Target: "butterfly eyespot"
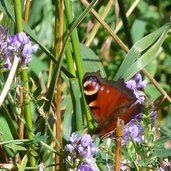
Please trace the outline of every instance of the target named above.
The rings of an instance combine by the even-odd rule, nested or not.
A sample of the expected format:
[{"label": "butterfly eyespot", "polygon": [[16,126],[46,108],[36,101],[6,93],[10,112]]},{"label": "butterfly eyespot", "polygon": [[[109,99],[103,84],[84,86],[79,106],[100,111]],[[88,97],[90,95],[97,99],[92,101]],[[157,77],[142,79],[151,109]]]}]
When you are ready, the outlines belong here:
[{"label": "butterfly eyespot", "polygon": [[88,75],[83,78],[83,83],[84,93],[89,96],[92,95],[96,94],[98,92],[100,85],[99,81],[96,76],[94,76]]},{"label": "butterfly eyespot", "polygon": [[99,83],[93,80],[89,80],[87,81],[83,84],[84,92],[86,95],[92,95],[97,93],[99,89],[100,86]]}]

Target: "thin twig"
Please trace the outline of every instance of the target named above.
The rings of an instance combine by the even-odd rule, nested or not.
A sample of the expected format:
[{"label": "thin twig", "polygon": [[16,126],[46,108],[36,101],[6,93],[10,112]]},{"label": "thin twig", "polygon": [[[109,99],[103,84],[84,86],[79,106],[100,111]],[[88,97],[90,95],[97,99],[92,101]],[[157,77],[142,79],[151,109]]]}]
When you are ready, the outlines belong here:
[{"label": "thin twig", "polygon": [[[122,47],[124,51],[128,52],[129,50],[127,47],[120,39],[113,31],[110,27],[98,14],[93,8],[91,11],[95,17],[99,22],[109,33],[118,44]],[[87,0],[83,0],[81,1],[85,4],[84,5],[88,6],[89,4]]]},{"label": "thin twig", "polygon": [[[19,87],[20,98],[19,98],[21,109],[21,117],[24,118],[24,113],[23,100],[24,100],[23,93],[23,87]],[[18,123],[18,128],[20,140],[21,139],[25,138],[24,137],[24,125],[22,121],[20,119]]]},{"label": "thin twig", "polygon": [[[62,138],[61,131],[62,133],[61,122],[61,114],[60,110],[61,94],[61,73],[60,75],[57,82],[55,97],[56,114],[56,137],[61,146],[62,146]],[[58,58],[62,50],[63,46],[63,29],[64,13],[64,0],[60,0],[59,17],[59,23],[58,27],[59,31],[58,36],[58,41],[55,40],[55,57]],[[60,156],[56,155],[56,163],[60,163],[61,159]],[[56,166],[56,170],[61,170],[60,165],[58,166]],[[56,144],[56,150],[59,151],[61,150],[59,148]],[[56,36],[55,39],[57,38]],[[56,29],[55,31],[57,31]],[[56,7],[57,9],[57,6]],[[57,10],[56,11],[57,13]]]},{"label": "thin twig", "polygon": [[26,0],[25,10],[24,19],[25,22],[28,23],[29,12],[30,8],[30,1],[32,0]]},{"label": "thin twig", "polygon": [[[21,117],[24,118],[24,98],[23,87],[19,87],[20,99],[19,98],[21,110]],[[30,0],[26,0],[25,9],[24,15],[24,19],[25,23],[28,23],[28,20],[30,8]],[[24,125],[21,121],[20,119],[18,125],[19,135],[22,140],[24,137]]]},{"label": "thin twig", "polygon": [[0,108],[1,106],[2,105],[9,90],[11,85],[16,72],[19,61],[19,59],[16,55],[14,58],[13,64],[11,68],[10,72],[6,81],[4,87],[0,96]]},{"label": "thin twig", "polygon": [[[127,54],[129,50],[129,49],[122,41],[114,32],[110,27],[98,14],[93,8],[91,11],[96,18],[100,23],[109,33],[118,44]],[[165,96],[170,103],[171,103],[171,99],[168,95],[159,84],[143,67],[142,71],[146,76],[154,85],[159,91],[159,92]],[[90,4],[86,1],[88,0],[82,0],[86,6]]]},{"label": "thin twig", "polygon": [[[88,39],[87,39],[85,44],[87,45],[85,46],[90,46],[90,45],[94,38],[100,27],[101,26],[99,22],[97,22],[94,26],[91,32],[88,37]],[[104,20],[109,11],[113,3],[113,0],[109,0],[107,5],[106,6],[106,7],[103,12],[101,16]]]},{"label": "thin twig", "polygon": [[113,170],[117,171],[120,171],[121,155],[121,143],[123,135],[124,129],[124,124],[123,119],[122,121],[119,117],[117,120],[116,136],[116,141],[115,139],[116,144],[115,159],[115,164],[114,168],[116,168]]}]

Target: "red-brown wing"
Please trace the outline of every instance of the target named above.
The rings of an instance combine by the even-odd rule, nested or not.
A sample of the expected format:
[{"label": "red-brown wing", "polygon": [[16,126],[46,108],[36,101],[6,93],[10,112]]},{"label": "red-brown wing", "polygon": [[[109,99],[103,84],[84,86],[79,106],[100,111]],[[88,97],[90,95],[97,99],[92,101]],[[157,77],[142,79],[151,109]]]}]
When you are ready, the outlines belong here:
[{"label": "red-brown wing", "polygon": [[118,117],[123,120],[124,120],[125,123],[129,121],[134,115],[139,113],[141,109],[141,105],[139,104],[134,104],[136,100],[136,98],[132,90],[128,89],[125,84],[122,80],[117,81],[119,82],[115,82],[105,85],[106,84],[101,84],[101,86],[102,90],[99,90],[98,93],[96,101],[98,107],[94,110],[92,110],[93,114],[93,116],[97,119],[98,123],[98,125],[97,132],[98,132],[102,135],[104,135],[112,131],[116,128],[117,119]]},{"label": "red-brown wing", "polygon": [[117,109],[112,113],[110,117],[105,120],[104,120],[101,122],[99,122],[98,127],[96,131],[96,132],[100,134],[101,137],[103,137],[107,135],[112,131],[114,131],[117,125],[117,119],[118,117],[124,121],[124,123],[126,123],[130,121],[133,117],[134,115],[139,113],[141,111],[142,107],[140,104],[135,104],[130,103],[126,104]]},{"label": "red-brown wing", "polygon": [[114,111],[121,106],[122,106],[128,103],[133,103],[136,99],[132,91],[127,88],[125,84],[122,80],[117,81],[119,82],[108,81],[107,83],[101,83],[101,84],[95,99],[92,103],[92,107],[90,107],[91,110],[94,117],[98,122],[102,122],[110,117],[113,111]]},{"label": "red-brown wing", "polygon": [[97,132],[101,134],[102,136],[107,134],[115,129],[117,120],[118,117],[124,120],[126,124],[134,115],[140,112],[141,106],[140,104],[134,104],[137,99],[136,98],[133,92],[133,91],[126,87],[126,83],[122,80],[119,80],[115,82],[113,81],[109,81],[100,77],[99,72],[94,73],[86,73],[83,79],[83,83],[85,95],[87,102],[91,110],[93,117],[97,120],[98,124]]},{"label": "red-brown wing", "polygon": [[98,92],[96,96],[96,98],[94,102],[91,103],[93,103],[92,107],[90,107],[93,117],[99,122],[103,121],[104,120],[109,117],[114,107],[116,107],[117,102],[120,96],[120,93],[116,88],[108,86],[108,85],[101,84],[101,85]]}]

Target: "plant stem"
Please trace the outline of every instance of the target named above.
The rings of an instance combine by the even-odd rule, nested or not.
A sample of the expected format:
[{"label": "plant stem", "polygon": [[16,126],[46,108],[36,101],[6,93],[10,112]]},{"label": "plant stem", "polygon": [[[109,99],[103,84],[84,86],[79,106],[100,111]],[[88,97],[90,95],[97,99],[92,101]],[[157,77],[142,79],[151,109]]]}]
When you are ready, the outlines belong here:
[{"label": "plant stem", "polygon": [[14,9],[15,13],[16,23],[17,32],[22,32],[23,31],[22,18],[21,3],[21,1],[19,0],[14,0]]},{"label": "plant stem", "polygon": [[[82,82],[83,72],[84,72],[83,69],[83,63],[81,57],[80,49],[79,44],[79,40],[78,35],[77,28],[75,28],[72,33],[71,36],[71,41],[73,49],[73,51],[75,59],[76,65],[78,70],[77,74],[79,79],[81,83],[82,85],[82,83],[81,80]],[[69,0],[65,0],[66,16],[68,23],[69,27],[71,25],[74,20],[73,15],[70,14],[73,14],[72,5],[71,1]]]},{"label": "plant stem", "polygon": [[131,35],[129,30],[131,29],[128,28],[128,24],[126,15],[124,5],[122,0],[118,0],[119,8],[120,8],[120,12],[123,23],[125,33],[127,41],[129,48],[131,48],[133,44],[132,41]]},{"label": "plant stem", "polygon": [[[30,6],[30,0],[26,0],[25,10],[24,19],[25,22],[28,23],[29,14]],[[20,99],[21,111],[21,115],[24,119],[24,115],[23,100],[23,88],[21,87],[19,88],[20,94]],[[19,120],[19,134],[20,138],[22,138],[23,140],[24,136],[24,127],[23,123]]]},{"label": "plant stem", "polygon": [[[22,69],[21,75],[21,79],[24,83],[25,82],[23,86],[24,89],[23,94],[24,104],[23,102],[24,114],[25,120],[30,130],[33,132],[32,116],[31,107],[29,96],[28,94],[29,90],[29,86],[28,82],[29,78],[28,77],[28,73],[27,69],[23,70]],[[30,152],[29,156],[30,166],[33,167],[36,165],[36,159]],[[33,138],[33,134],[30,132],[26,130],[26,132],[25,132],[27,135],[28,139],[32,140]],[[33,149],[33,146],[32,147]]]},{"label": "plant stem", "polygon": [[[21,74],[21,78],[24,83],[23,87],[24,89],[23,96],[24,102],[23,106],[24,108],[25,118],[26,122],[30,129],[31,130],[33,130],[32,121],[32,115],[31,111],[30,100],[28,94],[29,90],[28,79],[28,73],[26,69],[25,69],[23,70],[22,70]],[[23,31],[22,18],[21,1],[19,0],[14,0],[14,5],[16,21],[17,32],[21,32]],[[36,159],[30,152],[29,156],[30,166],[34,167],[36,164]],[[27,130],[27,135],[28,139],[33,139],[33,135],[28,131]]]},{"label": "plant stem", "polygon": [[[54,38],[55,45],[54,50],[55,48],[55,52],[54,52],[56,60],[58,58],[61,53],[63,46],[63,24],[64,16],[63,18],[64,12],[64,0],[57,0],[59,1],[55,3],[56,12],[55,23],[55,40]],[[55,97],[56,116],[56,137],[61,146],[62,146],[62,138],[61,131],[62,133],[61,120],[61,114],[60,110],[61,98],[61,73],[57,81],[57,83]],[[59,164],[60,164],[61,159],[60,157],[56,155],[56,163]],[[54,169],[58,170],[61,170],[60,165],[59,165]],[[59,151],[61,150],[59,148],[56,144],[56,150]],[[59,12],[59,20],[58,17],[58,10]],[[58,2],[60,5],[58,6]]]},{"label": "plant stem", "polygon": [[30,7],[30,1],[32,0],[26,0],[25,11],[24,20],[27,24],[28,22],[29,13]]},{"label": "plant stem", "polygon": [[[78,71],[77,74],[79,81],[79,83],[83,99],[83,102],[85,110],[86,117],[88,126],[90,130],[90,131],[94,129],[94,127],[92,123],[92,117],[88,109],[87,105],[82,88],[82,80],[84,71],[83,70],[83,64],[80,51],[78,33],[76,28],[75,31],[74,29],[71,35],[71,39],[73,50],[74,58],[76,63],[77,71]],[[73,15],[70,15],[73,13],[72,9],[72,5],[70,0],[65,0],[66,16],[67,20],[69,25],[71,25],[74,20]]]},{"label": "plant stem", "polygon": [[115,139],[116,144],[115,159],[115,164],[114,168],[116,168],[113,170],[117,171],[120,171],[121,155],[121,143],[123,135],[124,127],[124,122],[120,119],[118,117],[117,121],[116,136],[116,141]]},{"label": "plant stem", "polygon": [[[66,48],[66,44],[70,36],[73,31],[82,21],[86,16],[88,12],[92,9],[93,5],[97,2],[97,0],[93,0],[90,4],[76,20],[71,27],[68,34],[67,35],[64,41],[64,45],[60,55],[57,63],[55,67],[53,76],[51,81],[50,84],[47,94],[47,97],[48,101],[46,101],[44,107],[44,111],[49,114],[50,108],[52,101],[52,100],[54,96],[54,92],[58,78],[59,78],[60,72],[61,69],[64,56],[64,53]],[[89,129],[90,128],[94,128],[93,124],[92,123],[92,118],[88,120]],[[87,106],[85,100],[85,106]],[[88,106],[87,109],[88,111]]]},{"label": "plant stem", "polygon": [[[66,44],[66,50],[65,55],[66,53],[66,59],[69,72],[72,72],[70,73],[76,77],[76,75],[75,71],[73,58],[71,50],[70,44],[68,41]],[[67,32],[66,20],[64,20],[64,32]]]}]

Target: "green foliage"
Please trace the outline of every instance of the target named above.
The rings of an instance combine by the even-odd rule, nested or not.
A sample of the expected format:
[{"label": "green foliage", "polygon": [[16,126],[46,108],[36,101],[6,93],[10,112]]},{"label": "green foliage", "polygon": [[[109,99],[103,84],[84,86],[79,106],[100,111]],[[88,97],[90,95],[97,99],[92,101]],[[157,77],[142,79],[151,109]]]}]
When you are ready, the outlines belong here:
[{"label": "green foliage", "polygon": [[[61,1],[51,1],[49,0],[41,1],[36,0],[31,2],[28,25],[22,20],[24,30],[30,37],[35,42],[39,45],[39,51],[34,55],[32,60],[28,67],[28,80],[21,80],[21,76],[22,68],[18,67],[13,83],[2,106],[0,108],[0,152],[2,156],[0,163],[9,163],[11,157],[20,171],[25,170],[30,166],[30,153],[37,159],[35,165],[32,169],[38,168],[41,162],[50,170],[60,164],[60,170],[66,170],[66,159],[65,146],[72,132],[78,132],[82,134],[88,131],[92,134],[96,124],[88,109],[83,95],[82,84],[82,76],[87,72],[94,72],[99,70],[102,77],[106,77],[115,80],[122,78],[125,80],[129,80],[144,67],[166,92],[170,93],[171,76],[171,37],[169,32],[171,28],[170,19],[170,0],[160,1],[141,1],[136,8],[127,19],[130,33],[134,44],[126,55],[123,49],[110,36],[108,31],[101,26],[89,47],[86,46],[85,43],[91,30],[97,22],[91,12],[93,7],[100,15],[106,7],[107,1],[95,0],[86,8],[80,1],[66,0],[64,4],[65,9],[64,12],[63,44],[62,51],[59,53],[59,36],[56,41],[54,36],[58,36],[60,24],[57,23],[58,30],[55,30],[55,21],[59,22],[60,9],[56,10],[56,5],[59,7]],[[170,135],[171,105],[166,99],[161,106],[157,106],[158,114],[158,121],[161,128],[161,137],[156,135],[155,124],[150,122],[149,110],[144,110],[145,116],[142,121],[144,137],[142,145],[132,141],[122,148],[122,157],[129,161],[130,170],[139,170],[143,168],[150,168],[154,170],[160,167],[159,158],[168,158],[171,153],[171,147],[166,148],[165,144],[171,139]],[[115,143],[107,139],[101,140],[96,136],[95,141],[101,152],[96,156],[98,167],[102,170],[108,170],[113,168],[114,160]],[[0,0],[0,21],[2,26],[9,27],[9,33],[13,35],[16,31],[16,24],[17,20],[14,11],[14,5],[13,1],[7,0]],[[31,129],[26,119],[22,116],[23,112],[21,99],[22,97],[21,89],[28,94],[28,101],[30,104],[32,118],[29,121],[34,125]],[[143,77],[149,82],[144,91],[147,98],[147,107],[161,95],[152,82],[151,83],[145,75]],[[104,20],[114,31],[121,18],[117,16],[117,7],[112,7]],[[9,71],[1,69],[0,74],[1,74],[0,83],[0,87],[1,93],[8,76]],[[56,102],[60,103],[61,125],[56,125]],[[56,87],[59,77],[61,80],[61,98],[56,100]],[[124,44],[127,42],[123,27],[122,26],[117,34]],[[134,1],[129,0],[125,5],[125,9],[128,10]],[[21,137],[19,128],[20,124],[24,125],[23,132],[24,136]],[[61,157],[61,163],[55,163],[57,160],[54,155]],[[29,86],[29,91],[27,92],[23,86],[27,82]],[[58,137],[58,128],[61,129],[61,133],[62,137]],[[27,139],[29,133],[33,138]],[[24,14],[24,7],[21,12]],[[17,163],[20,159],[21,163]],[[54,47],[56,42],[57,47]]]}]

